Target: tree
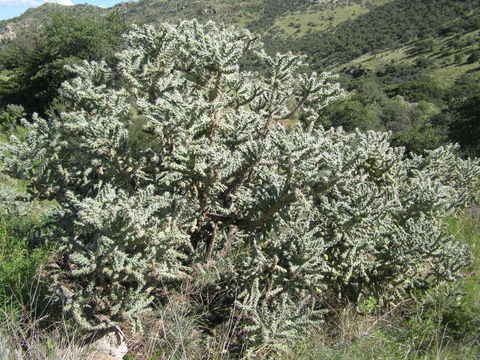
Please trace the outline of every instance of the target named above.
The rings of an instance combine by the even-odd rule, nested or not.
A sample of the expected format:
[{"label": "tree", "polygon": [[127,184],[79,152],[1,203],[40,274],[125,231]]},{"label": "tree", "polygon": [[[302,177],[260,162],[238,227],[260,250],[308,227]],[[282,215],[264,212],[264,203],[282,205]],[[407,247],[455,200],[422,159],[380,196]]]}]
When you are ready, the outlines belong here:
[{"label": "tree", "polygon": [[7,104],[13,103],[21,104],[30,112],[44,112],[57,95],[57,91],[63,81],[70,79],[73,74],[66,69],[66,65],[80,64],[82,60],[98,60],[103,59],[109,63],[113,59],[113,55],[119,44],[121,39],[120,35],[126,30],[126,23],[116,15],[111,15],[107,17],[94,17],[57,13],[42,27],[38,35],[27,38],[20,38],[10,42],[3,48],[0,58],[0,67],[9,70],[11,75],[7,79],[0,95],[0,103]]},{"label": "tree", "polygon": [[459,143],[464,153],[477,155],[480,149],[480,144],[479,140],[480,132],[480,87],[476,81],[474,84],[459,84],[458,88],[453,87],[450,101],[447,108],[443,111],[441,115],[437,117],[437,122],[448,129],[448,136],[451,141]]},{"label": "tree", "polygon": [[473,52],[468,56],[467,61],[468,64],[472,64],[480,60],[480,50],[479,52],[478,50]]},{"label": "tree", "polygon": [[381,130],[380,115],[381,108],[375,104],[364,105],[353,97],[348,98],[339,103],[335,103],[326,108],[322,115],[323,120],[320,122],[326,127],[336,126],[335,127],[341,126],[347,131],[354,131],[355,129],[359,129],[363,131],[370,130]]},{"label": "tree", "polygon": [[417,104],[415,104],[409,112],[411,117],[407,127],[393,134],[392,143],[403,146],[410,153],[420,153],[427,149],[434,149],[447,142],[446,135],[443,128],[435,125],[432,119],[438,114],[439,110],[433,104],[422,101]]},{"label": "tree", "polygon": [[465,60],[465,55],[461,53],[459,53],[454,56],[454,63],[457,64],[462,64]]},{"label": "tree", "polygon": [[0,129],[5,130],[13,130],[19,123],[20,119],[26,116],[26,114],[23,107],[21,106],[10,104],[4,109],[0,109]]},{"label": "tree", "polygon": [[[249,31],[236,31],[194,21],[158,27],[135,27],[126,37],[125,50],[119,53],[116,67],[94,61],[71,68],[78,76],[62,86],[61,93],[67,109],[46,119],[35,117],[25,141],[15,140],[3,149],[4,172],[30,180],[33,192],[38,198],[55,199],[59,206],[51,221],[56,222],[60,249],[50,280],[64,306],[85,329],[99,330],[139,319],[153,301],[162,302],[185,281],[197,281],[203,292],[215,291],[216,306],[210,306],[209,318],[222,322],[234,317],[238,323],[236,338],[249,350],[258,345],[278,347],[301,334],[302,327],[318,319],[330,301],[358,302],[365,297],[377,297],[379,303],[405,297],[412,290],[457,278],[469,261],[466,249],[444,234],[441,218],[469,201],[478,185],[479,162],[457,159],[451,146],[406,159],[402,149],[389,147],[389,134],[372,132],[346,132],[341,129],[324,129],[318,124],[323,107],[343,95],[329,74],[302,73],[303,57],[291,54],[267,55]],[[247,54],[258,57],[266,67],[263,74],[242,71],[238,62]]]}]

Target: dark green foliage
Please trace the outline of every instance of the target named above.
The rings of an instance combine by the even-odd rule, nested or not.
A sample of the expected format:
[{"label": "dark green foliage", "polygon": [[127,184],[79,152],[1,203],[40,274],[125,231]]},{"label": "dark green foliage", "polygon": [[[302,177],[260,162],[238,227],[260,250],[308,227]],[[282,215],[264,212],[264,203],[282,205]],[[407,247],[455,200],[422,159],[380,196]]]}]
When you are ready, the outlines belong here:
[{"label": "dark green foliage", "polygon": [[400,146],[404,146],[409,152],[420,153],[427,149],[432,149],[442,145],[447,142],[446,137],[442,128],[434,125],[432,122],[432,118],[439,110],[432,104],[423,101],[415,105],[406,105],[411,108],[405,112],[409,117],[404,128],[396,132],[393,137],[393,143]]},{"label": "dark green foliage", "polygon": [[17,126],[20,119],[26,116],[23,106],[9,104],[11,105],[7,105],[5,109],[0,109],[0,129],[2,130],[11,131]]},{"label": "dark green foliage", "polygon": [[471,64],[472,64],[479,61],[480,59],[480,51],[475,51],[467,58],[467,62]]},{"label": "dark green foliage", "polygon": [[[329,127],[341,126],[350,132],[357,128],[363,131],[370,130],[388,130],[394,133],[392,141],[396,146],[404,146],[408,152],[421,152],[427,149],[433,149],[447,142],[444,128],[432,120],[440,111],[439,107],[433,103],[442,102],[441,98],[433,99],[426,94],[422,85],[432,88],[432,92],[445,93],[429,81],[411,81],[389,91],[390,85],[384,85],[378,80],[385,80],[381,77],[368,77],[355,80],[345,85],[352,93],[350,97],[340,102],[329,105],[322,114],[322,125]],[[391,97],[394,91],[406,96],[397,95],[392,98],[387,97],[388,93]],[[409,89],[408,84],[418,84],[418,87],[413,86]],[[421,99],[425,97],[432,102]]]},{"label": "dark green foliage", "polygon": [[386,94],[382,84],[377,80],[373,78],[365,78],[355,84],[352,88],[355,92],[357,97],[364,105],[371,104],[378,104],[387,101],[388,98]]},{"label": "dark green foliage", "polygon": [[441,103],[445,95],[445,89],[440,87],[430,79],[417,79],[405,82],[395,87],[390,90],[387,90],[387,94],[391,97],[398,95],[405,97],[408,101],[412,102],[425,101],[433,103]]},{"label": "dark green foliage", "polygon": [[18,103],[24,105],[28,112],[43,112],[57,95],[57,90],[61,83],[71,76],[65,65],[79,64],[83,60],[97,60],[102,59],[111,60],[113,52],[118,46],[121,33],[125,31],[126,23],[117,16],[111,15],[105,18],[55,13],[36,36],[23,37],[17,40],[9,42],[3,47],[0,57],[0,69],[10,70],[9,77],[5,80],[0,80],[0,89],[4,89],[0,95],[0,104]]},{"label": "dark green foliage", "polygon": [[478,155],[480,148],[480,85],[478,83],[464,83],[458,85],[459,92],[455,86],[450,93],[451,99],[447,107],[436,119],[438,124],[447,128],[449,139],[460,144],[464,152],[474,155]]},{"label": "dark green foliage", "polygon": [[456,54],[454,58],[454,63],[457,64],[462,64],[465,60],[465,58],[463,54]]},{"label": "dark green foliage", "polygon": [[327,127],[334,126],[342,126],[346,131],[351,131],[357,128],[364,131],[367,130],[376,130],[381,129],[380,118],[380,108],[376,105],[373,104],[365,105],[353,97],[350,98],[327,107],[322,117],[322,124]]},{"label": "dark green foliage", "polygon": [[383,83],[388,84],[400,84],[415,79],[421,69],[418,67],[411,64],[403,63],[397,63],[393,62],[378,70],[376,75],[381,78]]}]

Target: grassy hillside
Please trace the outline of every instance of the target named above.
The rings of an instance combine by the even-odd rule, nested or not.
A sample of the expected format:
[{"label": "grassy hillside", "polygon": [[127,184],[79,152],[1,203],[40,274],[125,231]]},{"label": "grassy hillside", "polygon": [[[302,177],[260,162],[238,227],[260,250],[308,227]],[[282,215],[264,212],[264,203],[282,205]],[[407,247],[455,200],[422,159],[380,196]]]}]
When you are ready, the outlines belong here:
[{"label": "grassy hillside", "polygon": [[388,2],[388,0],[373,0],[365,2],[353,2],[349,1],[339,2],[321,2],[310,6],[304,9],[285,14],[277,19],[269,30],[274,32],[280,30],[284,36],[291,36],[295,38],[300,38],[305,35],[317,31],[333,31],[335,27],[348,20],[351,20],[359,16],[367,13],[376,6],[380,6]]},{"label": "grassy hillside", "polygon": [[118,12],[123,14],[132,21],[154,24],[165,21],[175,21],[181,19],[196,18],[203,21],[211,20],[237,26],[245,26],[262,34],[268,32],[270,28],[278,26],[286,33],[294,32],[298,25],[302,26],[306,18],[315,23],[314,30],[318,30],[332,28],[340,23],[365,13],[375,6],[384,4],[390,0],[368,0],[360,2],[353,2],[349,0],[326,1],[298,0],[289,1],[267,0],[243,0],[239,1],[227,0],[223,1],[215,0],[202,1],[198,0],[182,0],[178,1],[164,0],[141,0],[136,2],[123,2],[111,8],[105,9],[90,5],[77,5],[69,7],[53,4],[45,4],[39,7],[30,9],[18,17],[6,20],[0,21],[0,28],[10,23],[16,30],[43,22],[53,13],[58,12],[80,14],[91,16],[96,16],[112,12]]},{"label": "grassy hillside", "polygon": [[413,41],[430,39],[434,41],[447,42],[454,36],[462,36],[467,33],[473,33],[480,28],[480,6],[477,1],[469,0],[454,2],[446,0],[435,1],[425,0],[413,2],[406,0],[344,0],[330,1],[294,0],[290,1],[272,0],[245,0],[241,1],[227,0],[182,0],[178,1],[164,0],[141,0],[137,2],[125,2],[108,9],[87,5],[79,5],[70,7],[48,4],[29,10],[17,18],[0,21],[0,29],[9,24],[17,34],[29,33],[48,19],[56,12],[79,14],[91,17],[102,16],[112,12],[120,14],[129,22],[157,24],[166,21],[173,22],[183,19],[197,18],[201,21],[213,20],[238,27],[245,27],[263,36],[267,47],[273,51],[290,49],[308,54],[310,62],[317,68],[337,68],[360,57],[361,61],[366,56],[380,55],[392,51],[397,52],[412,45]]},{"label": "grassy hillside", "polygon": [[378,52],[368,52],[346,63],[335,66],[332,70],[340,72],[352,68],[361,68],[371,72],[377,71],[393,63],[400,63],[414,66],[418,65],[436,84],[444,86],[450,86],[459,78],[463,75],[474,73],[480,70],[480,64],[476,61],[468,61],[471,55],[480,51],[480,29],[469,32],[441,37],[430,37],[424,40],[410,41],[400,47]]},{"label": "grassy hillside", "polygon": [[[460,50],[466,59],[476,46],[466,45],[461,41],[474,38],[478,48],[478,30],[480,26],[480,6],[477,1],[471,0],[456,2],[445,0],[436,1],[424,0],[413,2],[406,0],[348,0],[326,1],[298,0],[289,1],[271,0],[245,0],[241,1],[227,0],[182,0],[178,1],[164,0],[141,0],[137,2],[125,2],[108,9],[87,5],[69,7],[47,4],[29,10],[17,18],[0,21],[0,30],[9,24],[17,35],[26,34],[33,36],[35,29],[50,18],[55,13],[81,14],[88,17],[99,17],[113,13],[120,14],[128,22],[156,24],[167,21],[174,22],[183,19],[197,18],[201,21],[213,20],[238,27],[245,27],[261,35],[270,51],[292,50],[307,54],[315,69],[340,69],[345,65],[361,65],[371,68],[393,60],[412,63],[421,55],[437,60],[438,68],[449,67]],[[472,70],[471,66],[460,69],[451,68],[436,72],[441,78]],[[422,41],[428,46],[423,53],[412,53],[412,49],[422,46]],[[459,53],[455,65],[462,59]]]},{"label": "grassy hillside", "polygon": [[386,4],[390,0],[370,0],[358,1],[344,0],[330,1],[294,0],[290,1],[268,0],[245,0],[241,1],[227,0],[222,1],[216,0],[182,0],[178,1],[164,0],[142,0],[137,2],[125,2],[108,9],[87,5],[79,5],[68,7],[51,4],[45,4],[37,8],[30,9],[22,15],[13,19],[0,21],[0,30],[9,24],[17,34],[28,33],[46,21],[53,13],[58,12],[91,16],[101,16],[112,12],[121,14],[130,22],[156,24],[167,21],[172,22],[182,19],[196,18],[202,21],[212,20],[239,27],[245,27],[264,36],[267,44],[274,48],[283,47],[285,39],[300,39],[311,33],[330,32],[345,21],[352,20],[367,13],[376,7]]},{"label": "grassy hillside", "polygon": [[342,64],[369,52],[374,53],[398,48],[404,46],[414,40],[422,40],[430,38],[441,38],[473,31],[478,29],[480,25],[480,5],[475,1],[452,2],[447,0],[435,1],[421,1],[395,0],[384,5],[376,7],[367,13],[352,20],[346,21],[337,26],[334,31],[326,31],[314,32],[291,44],[292,47],[296,45],[297,49],[309,54],[310,61],[318,67]]}]

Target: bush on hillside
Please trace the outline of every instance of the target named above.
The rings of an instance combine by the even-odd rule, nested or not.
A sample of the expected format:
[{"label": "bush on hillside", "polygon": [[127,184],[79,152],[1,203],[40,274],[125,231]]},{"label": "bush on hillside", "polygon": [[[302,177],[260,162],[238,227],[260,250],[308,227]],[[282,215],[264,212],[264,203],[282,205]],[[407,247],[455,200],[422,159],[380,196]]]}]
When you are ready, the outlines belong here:
[{"label": "bush on hillside", "polygon": [[448,107],[435,119],[438,124],[447,128],[449,138],[454,141],[459,143],[464,153],[471,154],[478,156],[480,149],[480,145],[478,140],[480,135],[479,117],[480,111],[480,87],[477,83],[471,87],[467,86],[468,91],[463,91],[460,87],[457,92],[452,92]]},{"label": "bush on hillside", "polygon": [[472,64],[480,60],[480,50],[479,52],[478,50],[473,52],[468,56],[467,61],[468,64]]},{"label": "bush on hillside", "polygon": [[[422,156],[405,157],[403,149],[389,146],[389,133],[365,132],[347,133],[340,128],[324,129],[318,124],[323,107],[342,96],[338,85],[330,82],[331,74],[303,73],[303,57],[291,54],[267,55],[249,31],[237,31],[191,21],[174,25],[136,27],[126,35],[125,50],[117,54],[118,62],[114,68],[101,61],[86,62],[72,68],[78,77],[65,83],[60,91],[67,109],[46,119],[34,117],[25,141],[14,140],[3,150],[4,171],[29,181],[36,197],[56,200],[60,206],[52,219],[57,225],[59,252],[49,280],[64,308],[87,330],[100,330],[138,320],[153,302],[165,301],[187,281],[203,279],[202,290],[214,295],[199,298],[214,298],[208,317],[212,326],[235,318],[235,343],[251,348],[260,344],[276,347],[300,334],[303,326],[320,319],[327,304],[358,301],[375,297],[380,304],[407,296],[409,292],[459,277],[469,260],[467,250],[445,234],[441,219],[471,201],[479,180],[480,168],[477,161],[458,159],[455,146],[438,148]],[[256,56],[267,68],[264,75],[243,71],[238,64],[245,55]]]},{"label": "bush on hillside", "polygon": [[23,106],[10,104],[3,109],[0,109],[0,127],[4,130],[10,131],[14,129],[19,123],[20,119],[27,115],[24,110]]}]

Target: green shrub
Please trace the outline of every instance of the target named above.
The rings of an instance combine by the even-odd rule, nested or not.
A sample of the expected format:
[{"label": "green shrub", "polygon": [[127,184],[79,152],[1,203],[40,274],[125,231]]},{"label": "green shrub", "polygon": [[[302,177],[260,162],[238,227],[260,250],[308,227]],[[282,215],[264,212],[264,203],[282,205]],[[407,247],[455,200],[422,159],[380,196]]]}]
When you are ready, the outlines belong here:
[{"label": "green shrub", "polygon": [[477,155],[480,149],[480,145],[478,141],[480,133],[480,128],[478,120],[478,115],[480,111],[480,87],[477,81],[473,86],[469,86],[464,89],[460,88],[457,92],[455,87],[451,90],[451,97],[448,106],[435,120],[440,126],[444,126],[447,130],[449,139],[460,144],[462,150],[466,153]]},{"label": "green shrub", "polygon": [[58,12],[49,16],[36,33],[27,37],[21,36],[14,41],[6,43],[2,48],[0,55],[0,68],[10,70],[8,78],[4,81],[0,81],[0,88],[4,87],[0,93],[0,105],[12,103],[21,104],[26,108],[29,113],[36,112],[43,113],[57,95],[57,91],[62,82],[72,77],[72,73],[66,69],[65,65],[79,64],[83,60],[110,60],[121,39],[120,34],[126,30],[126,25],[120,17],[113,14],[105,17],[71,14],[65,14]]},{"label": "green shrub", "polygon": [[14,130],[18,124],[20,119],[26,116],[26,114],[23,107],[18,105],[14,105],[10,104],[11,105],[7,105],[5,109],[0,109],[0,129],[10,131]]},{"label": "green shrub", "polygon": [[480,60],[480,50],[479,52],[478,50],[473,52],[468,56],[467,61],[468,64],[472,64]]}]

